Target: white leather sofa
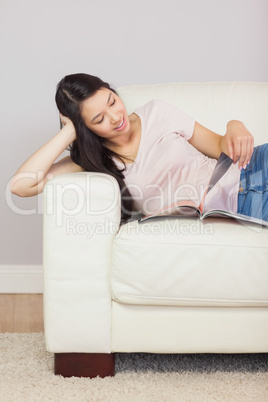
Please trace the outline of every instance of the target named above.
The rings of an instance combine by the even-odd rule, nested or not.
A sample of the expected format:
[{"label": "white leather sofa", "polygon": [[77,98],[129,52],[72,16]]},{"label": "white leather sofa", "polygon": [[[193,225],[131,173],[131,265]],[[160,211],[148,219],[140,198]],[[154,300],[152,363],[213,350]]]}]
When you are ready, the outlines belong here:
[{"label": "white leather sofa", "polygon": [[[268,228],[224,218],[209,218],[201,222],[192,218],[161,219],[139,225],[135,219],[120,227],[120,197],[117,182],[108,175],[84,172],[57,176],[46,184],[44,193],[44,304],[46,348],[55,354],[55,373],[67,376],[101,376],[112,375],[114,371],[114,353],[119,352],[179,353],[268,353]],[[255,145],[268,141],[268,83],[235,83],[179,83],[150,86],[125,86],[118,91],[125,103],[129,113],[151,99],[162,99],[175,104],[205,126],[224,135],[227,121],[234,119],[242,120],[255,137]]]}]

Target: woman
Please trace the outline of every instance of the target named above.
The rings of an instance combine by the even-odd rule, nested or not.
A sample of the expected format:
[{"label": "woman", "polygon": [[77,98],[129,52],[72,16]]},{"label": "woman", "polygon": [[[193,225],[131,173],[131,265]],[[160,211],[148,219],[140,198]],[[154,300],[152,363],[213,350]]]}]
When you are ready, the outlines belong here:
[{"label": "woman", "polygon": [[[268,146],[254,148],[254,139],[242,122],[232,120],[227,125],[226,135],[222,136],[215,133],[196,122],[192,118],[173,106],[161,101],[152,101],[141,107],[129,116],[122,101],[109,85],[96,77],[85,74],[73,74],[63,78],[57,86],[56,101],[63,126],[59,133],[44,145],[25,161],[12,178],[10,189],[12,193],[23,197],[36,195],[42,192],[47,181],[59,174],[84,171],[90,171],[108,173],[116,178],[120,186],[122,198],[122,221],[126,220],[134,209],[138,209],[143,213],[151,213],[183,197],[194,198],[197,203],[201,201],[217,159],[221,152],[228,154],[234,163],[227,176],[226,187],[227,200],[223,200],[224,207],[232,211],[268,220],[267,165]],[[256,157],[259,163],[266,163],[266,166],[258,166],[258,170],[266,169],[266,175],[262,177],[261,209],[254,211],[252,193],[247,187],[238,195],[239,182],[245,183],[245,174],[249,182],[253,166],[257,166]],[[55,163],[54,162],[69,145],[70,155]],[[31,172],[31,177],[27,177],[27,172]],[[176,192],[176,200],[172,197]]]}]

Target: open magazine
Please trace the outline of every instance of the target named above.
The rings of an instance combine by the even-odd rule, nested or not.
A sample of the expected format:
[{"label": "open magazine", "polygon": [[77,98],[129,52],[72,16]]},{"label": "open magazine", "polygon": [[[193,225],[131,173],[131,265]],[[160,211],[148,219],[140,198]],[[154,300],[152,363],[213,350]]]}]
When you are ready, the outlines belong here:
[{"label": "open magazine", "polygon": [[150,219],[171,216],[184,216],[197,217],[202,220],[209,216],[220,217],[228,217],[258,224],[268,227],[268,222],[263,220],[240,214],[225,210],[215,208],[206,210],[205,206],[206,196],[215,185],[227,171],[233,163],[232,159],[225,154],[226,153],[221,153],[213,172],[207,189],[201,201],[200,205],[196,205],[193,201],[189,200],[181,201],[175,203],[153,213],[145,216],[139,219],[139,224]]}]

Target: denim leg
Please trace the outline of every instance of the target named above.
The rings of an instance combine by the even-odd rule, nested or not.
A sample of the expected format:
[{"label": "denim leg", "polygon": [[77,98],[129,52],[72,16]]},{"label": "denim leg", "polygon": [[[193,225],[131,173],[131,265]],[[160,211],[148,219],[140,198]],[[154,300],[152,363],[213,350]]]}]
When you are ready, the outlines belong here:
[{"label": "denim leg", "polygon": [[250,163],[247,168],[242,170],[240,178],[240,188],[238,196],[238,213],[268,221],[268,143],[261,146],[255,147]]}]

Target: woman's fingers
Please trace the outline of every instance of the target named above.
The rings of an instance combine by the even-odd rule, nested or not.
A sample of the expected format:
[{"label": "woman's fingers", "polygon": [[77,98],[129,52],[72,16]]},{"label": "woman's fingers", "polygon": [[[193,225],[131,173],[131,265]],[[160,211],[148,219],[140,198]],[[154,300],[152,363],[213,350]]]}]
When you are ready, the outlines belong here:
[{"label": "woman's fingers", "polygon": [[236,163],[240,160],[241,154],[241,139],[238,137],[236,137],[233,142],[233,159],[234,163]]},{"label": "woman's fingers", "polygon": [[248,144],[248,150],[247,155],[248,155],[246,163],[249,164],[250,161],[254,150],[254,138],[255,137],[251,136],[249,141]]},{"label": "woman's fingers", "polygon": [[72,121],[67,117],[61,114],[61,113],[59,114],[60,118],[61,123],[62,121],[63,126]]},{"label": "woman's fingers", "polygon": [[233,159],[235,164],[238,160],[240,170],[241,169],[243,168],[245,169],[247,165],[250,161],[253,151],[254,145],[254,141],[252,136],[246,136],[242,137],[239,137],[235,138],[235,140],[233,144],[234,153],[234,157]]},{"label": "woman's fingers", "polygon": [[248,141],[246,137],[241,143],[240,149],[240,153],[239,164],[240,169],[242,168],[246,168],[248,156]]},{"label": "woman's fingers", "polygon": [[238,162],[239,169],[245,168],[250,161],[254,148],[254,138],[242,122],[235,120],[228,122],[227,129],[225,136],[225,140],[228,148],[229,155],[233,160],[234,164]]}]

